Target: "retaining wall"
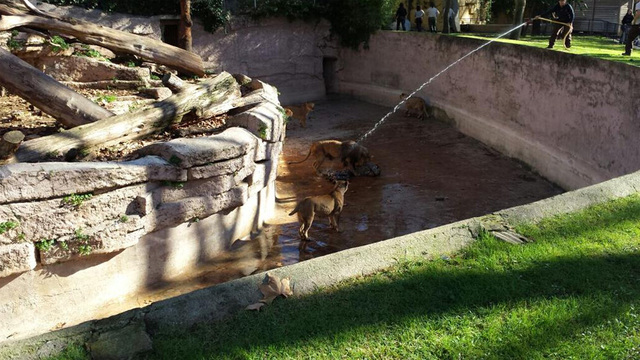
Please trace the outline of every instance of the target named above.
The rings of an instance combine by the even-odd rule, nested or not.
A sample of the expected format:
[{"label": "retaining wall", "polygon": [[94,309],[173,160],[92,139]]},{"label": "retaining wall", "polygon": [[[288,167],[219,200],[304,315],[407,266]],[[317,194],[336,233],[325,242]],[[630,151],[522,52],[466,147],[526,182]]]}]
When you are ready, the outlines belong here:
[{"label": "retaining wall", "polygon": [[148,146],[138,151],[142,158],[133,161],[100,163],[20,163],[0,167],[0,294],[0,342],[22,338],[130,309],[136,296],[158,285],[172,282],[217,256],[234,241],[259,228],[272,213],[275,205],[275,182],[278,158],[284,137],[284,121],[275,88],[254,80],[255,91],[260,91],[265,101],[227,120],[227,129],[216,135],[206,137],[177,139]]},{"label": "retaining wall", "polygon": [[[546,178],[567,189],[575,189],[640,170],[640,147],[636,146],[640,133],[640,108],[634,95],[640,87],[640,68],[569,53],[500,43],[492,43],[463,60],[438,77],[417,94],[444,111],[462,132],[493,147],[505,154],[524,161]],[[371,38],[368,50],[355,51],[342,48],[339,58],[339,91],[371,102],[392,106],[398,103],[400,92],[410,93],[445,68],[486,42],[481,40],[427,34],[387,32],[382,31]]]}]

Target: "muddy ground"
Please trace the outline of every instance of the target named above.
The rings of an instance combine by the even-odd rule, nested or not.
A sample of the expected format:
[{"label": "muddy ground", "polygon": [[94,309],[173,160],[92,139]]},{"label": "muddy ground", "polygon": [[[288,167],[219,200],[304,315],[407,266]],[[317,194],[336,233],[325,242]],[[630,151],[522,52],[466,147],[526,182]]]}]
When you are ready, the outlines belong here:
[{"label": "muddy ground", "polygon": [[[372,134],[363,143],[374,156],[373,160],[381,169],[380,177],[359,177],[351,179],[341,219],[339,233],[330,228],[327,218],[316,218],[309,233],[311,241],[302,243],[299,238],[297,217],[288,215],[298,201],[307,196],[328,194],[334,185],[314,172],[310,160],[300,164],[287,163],[303,159],[312,141],[326,139],[356,139],[368,131],[391,109],[343,97],[332,97],[317,103],[307,122],[307,127],[303,128],[294,120],[287,125],[287,134],[283,151],[278,167],[276,212],[263,231],[251,237],[234,243],[229,253],[204,266],[201,273],[195,278],[172,282],[169,288],[142,296],[145,303],[280,266],[291,264],[350,248],[359,246],[485,214],[560,194],[563,190],[538,175],[516,160],[509,158],[458,132],[450,124],[432,119],[424,121],[398,113],[392,115]],[[338,168],[339,163],[327,164]]]},{"label": "muddy ground", "polygon": [[[163,285],[151,286],[146,293],[105,306],[97,317],[104,317],[136,307],[250,274],[410,233],[538,200],[561,193],[561,189],[533,172],[520,162],[509,158],[458,132],[448,123],[432,119],[422,121],[399,112],[392,115],[362,143],[374,157],[372,161],[382,169],[379,177],[352,177],[346,196],[339,232],[331,230],[327,218],[316,218],[310,232],[311,241],[301,242],[299,238],[297,217],[287,215],[303,197],[329,193],[334,185],[314,172],[311,159],[298,165],[287,163],[303,159],[313,141],[325,139],[357,139],[371,128],[392,109],[338,96],[318,101],[304,128],[294,119],[287,126],[287,135],[278,168],[276,209],[274,215],[262,231],[234,243],[228,253],[202,266],[201,271]],[[0,127],[3,132],[9,129],[20,129],[28,136],[40,136],[57,131],[55,121],[16,97],[4,97],[0,103]],[[340,169],[339,162],[326,162],[323,166]],[[92,92],[86,96],[104,97],[104,92]],[[116,94],[122,97],[132,94]]]}]

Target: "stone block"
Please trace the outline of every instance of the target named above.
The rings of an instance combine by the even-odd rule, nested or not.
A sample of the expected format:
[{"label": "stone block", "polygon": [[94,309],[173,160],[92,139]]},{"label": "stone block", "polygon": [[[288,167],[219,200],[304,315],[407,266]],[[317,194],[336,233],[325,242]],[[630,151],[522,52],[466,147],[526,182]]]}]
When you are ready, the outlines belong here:
[{"label": "stone block", "polygon": [[246,111],[227,119],[228,126],[239,126],[247,129],[257,137],[265,141],[272,142],[282,141],[284,136],[284,116],[279,104],[267,102],[263,102]]},{"label": "stone block", "polygon": [[152,342],[147,332],[143,321],[136,321],[122,328],[104,332],[97,331],[92,340],[86,344],[91,354],[91,359],[102,360],[112,360],[129,359],[133,358],[138,354],[144,353],[152,350]]},{"label": "stone block", "polygon": [[266,160],[278,160],[280,155],[282,151],[282,146],[283,146],[282,142],[276,142],[274,143],[261,141],[256,149],[254,161],[258,162]]},{"label": "stone block", "polygon": [[194,180],[208,178],[224,175],[237,173],[239,171],[244,167],[254,166],[252,157],[250,153],[248,153],[241,157],[217,162],[201,166],[188,169],[188,180]]},{"label": "stone block", "polygon": [[155,208],[153,212],[144,218],[147,233],[169,227],[175,226],[185,222],[194,221],[198,219],[204,218],[221,211],[237,207],[245,203],[248,198],[248,188],[247,184],[243,183],[238,186],[226,192],[221,194],[184,198],[172,203],[162,203]]},{"label": "stone block", "polygon": [[44,199],[49,199],[53,197],[93,192],[102,189],[106,189],[151,181],[186,181],[187,175],[186,171],[172,165],[158,157],[149,156],[132,161],[119,163],[114,162],[96,163],[24,163],[12,164],[0,167],[0,203]]},{"label": "stone block", "polygon": [[0,246],[0,278],[34,269],[36,265],[35,248],[32,243],[19,243]]},{"label": "stone block", "polygon": [[255,165],[256,167],[247,180],[249,187],[249,192],[250,196],[252,196],[260,191],[265,187],[271,182],[276,180],[277,174],[277,165],[272,161],[266,161]]},{"label": "stone block", "polygon": [[161,87],[157,88],[144,88],[140,90],[141,93],[151,97],[160,101],[161,101],[169,97],[173,94],[171,90],[168,88],[164,87]]},{"label": "stone block", "polygon": [[[145,196],[157,188],[159,184],[153,183],[136,185],[119,189],[101,194],[97,194],[85,199],[77,206],[70,204],[70,198],[54,199],[36,202],[26,202],[0,205],[0,219],[15,219],[19,220],[19,226],[16,230],[24,234],[20,240],[30,242],[36,242],[46,239],[57,239],[67,236],[73,236],[77,230],[97,229],[101,224],[121,218],[125,214],[129,216],[135,215],[134,211],[137,207],[136,199],[140,196]],[[0,243],[15,241],[15,239],[0,233]]]},{"label": "stone block", "polygon": [[245,129],[234,127],[226,130],[221,133],[208,137],[175,139],[167,142],[154,144],[142,148],[138,152],[143,155],[157,155],[182,168],[188,168],[240,157],[256,147],[258,139]]},{"label": "stone block", "polygon": [[41,69],[48,75],[59,81],[68,81],[89,82],[111,80],[115,79],[122,80],[137,80],[148,79],[150,75],[149,69],[136,67],[129,67],[100,60],[96,58],[77,56],[69,57],[40,57],[26,60],[35,67]]},{"label": "stone block", "polygon": [[[48,249],[39,249],[41,263],[45,265],[67,261],[89,255],[111,253],[116,252],[137,244],[140,238],[145,234],[144,225],[139,216],[126,217],[126,221],[122,218],[106,221],[92,228],[82,229],[72,235],[67,235],[57,239]],[[88,237],[86,239],[80,238],[85,236]]]}]

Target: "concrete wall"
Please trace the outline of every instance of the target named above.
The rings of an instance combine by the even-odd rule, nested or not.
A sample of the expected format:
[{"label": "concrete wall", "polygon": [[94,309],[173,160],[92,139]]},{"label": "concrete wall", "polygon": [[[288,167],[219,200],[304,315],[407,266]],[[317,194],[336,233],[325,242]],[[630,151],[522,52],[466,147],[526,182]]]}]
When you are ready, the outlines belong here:
[{"label": "concrete wall", "polygon": [[[444,111],[462,132],[530,165],[542,175],[567,189],[575,189],[640,170],[640,147],[636,146],[640,133],[640,111],[635,94],[640,86],[640,68],[557,51],[497,43],[492,43],[463,60],[436,78],[417,94]],[[371,38],[369,50],[356,51],[343,49],[340,54],[339,91],[368,101],[391,106],[397,104],[401,92],[411,92],[438,73],[484,43],[480,40],[412,33],[380,32]]]},{"label": "concrete wall", "polygon": [[[135,298],[158,285],[186,279],[208,261],[218,256],[236,240],[247,236],[273,214],[275,203],[275,182],[278,159],[284,138],[284,120],[275,88],[254,80],[254,94],[259,91],[266,101],[227,119],[228,130],[212,136],[174,140],[152,144],[138,151],[143,157],[134,161],[102,163],[19,163],[0,167],[0,292],[0,342],[24,338],[65,326],[103,317],[143,305]],[[81,202],[73,204],[70,200],[77,194],[91,194]]]},{"label": "concrete wall", "polygon": [[[217,72],[226,71],[233,74],[240,73],[265,82],[276,87],[280,93],[280,102],[284,105],[294,104],[324,97],[323,57],[337,57],[337,47],[329,36],[329,24],[325,22],[289,22],[286,18],[267,19],[257,22],[245,17],[233,17],[227,26],[212,33],[206,32],[197,18],[192,29],[193,43],[193,51],[201,56],[207,70]],[[157,16],[153,17],[136,17],[120,14],[105,14],[97,10],[87,10],[76,7],[57,7],[47,4],[38,4],[39,8],[49,12],[73,18],[86,20],[100,25],[158,39],[162,37],[162,22],[176,17]]]}]

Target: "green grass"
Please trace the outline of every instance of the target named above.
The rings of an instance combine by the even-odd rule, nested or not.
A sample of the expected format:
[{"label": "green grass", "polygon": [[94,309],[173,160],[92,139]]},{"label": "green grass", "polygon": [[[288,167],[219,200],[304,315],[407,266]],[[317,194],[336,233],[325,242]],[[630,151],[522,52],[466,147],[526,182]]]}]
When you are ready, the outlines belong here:
[{"label": "green grass", "polygon": [[[605,60],[620,62],[634,66],[640,66],[640,51],[636,50],[631,57],[621,55],[624,51],[624,45],[616,43],[613,39],[599,36],[573,36],[572,45],[570,49],[565,49],[561,40],[556,41],[554,48],[548,51],[560,51],[580,55],[598,58]],[[498,42],[510,43],[541,48],[546,48],[548,44],[548,36],[526,36],[518,40],[513,40],[506,38],[495,39]],[[457,33],[451,36],[456,36],[490,40],[496,36],[492,37],[488,34],[479,34]]]},{"label": "green grass", "polygon": [[374,275],[345,282],[303,298],[278,299],[261,312],[243,312],[228,321],[209,324],[187,331],[165,329],[154,341],[155,352],[149,359],[420,359],[640,359],[640,194],[595,207],[585,212],[546,220],[537,226],[527,226],[517,230],[536,241],[523,246],[510,245],[485,234],[474,244],[457,256],[431,261],[402,262],[392,268]]}]

